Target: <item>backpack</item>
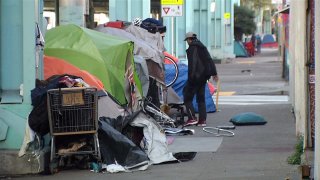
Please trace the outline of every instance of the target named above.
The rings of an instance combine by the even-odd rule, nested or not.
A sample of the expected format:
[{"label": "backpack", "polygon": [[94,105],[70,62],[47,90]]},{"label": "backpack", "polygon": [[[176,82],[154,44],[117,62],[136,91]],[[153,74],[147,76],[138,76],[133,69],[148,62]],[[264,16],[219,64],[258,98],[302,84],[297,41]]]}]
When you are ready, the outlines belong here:
[{"label": "backpack", "polygon": [[160,21],[153,18],[148,18],[144,20],[143,20],[140,26],[140,27],[145,29],[149,32],[155,34],[153,33],[159,32],[161,34],[166,32],[166,26],[163,26],[163,25]]}]

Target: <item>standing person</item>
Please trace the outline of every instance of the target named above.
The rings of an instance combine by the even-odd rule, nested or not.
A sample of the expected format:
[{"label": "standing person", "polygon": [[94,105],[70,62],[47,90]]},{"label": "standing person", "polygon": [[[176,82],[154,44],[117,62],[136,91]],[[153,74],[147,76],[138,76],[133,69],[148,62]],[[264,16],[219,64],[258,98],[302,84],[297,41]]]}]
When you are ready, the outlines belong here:
[{"label": "standing person", "polygon": [[[189,46],[187,50],[186,49],[188,61],[188,78],[185,86],[183,90],[184,101],[186,109],[188,115],[188,119],[184,126],[195,125],[202,126],[206,126],[206,119],[207,117],[205,99],[205,86],[208,80],[212,77],[216,82],[218,79],[218,77],[215,65],[206,47],[197,39],[197,35],[192,32],[188,32],[185,37],[185,41],[187,42]],[[195,95],[196,95],[196,99],[198,104],[199,119],[196,118],[194,108],[192,102]]]},{"label": "standing person", "polygon": [[258,34],[256,38],[257,46],[257,53],[261,53],[261,38],[259,34]]},{"label": "standing person", "polygon": [[255,52],[256,44],[256,37],[254,33],[253,33],[251,37],[251,40],[253,48],[252,52],[252,56],[254,56]]}]

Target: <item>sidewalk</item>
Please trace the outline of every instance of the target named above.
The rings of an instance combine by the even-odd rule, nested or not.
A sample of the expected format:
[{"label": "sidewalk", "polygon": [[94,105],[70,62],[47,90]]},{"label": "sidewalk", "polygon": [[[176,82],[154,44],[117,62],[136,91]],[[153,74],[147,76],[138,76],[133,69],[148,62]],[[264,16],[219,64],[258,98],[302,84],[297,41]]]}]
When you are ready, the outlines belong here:
[{"label": "sidewalk", "polygon": [[[62,180],[67,179],[75,179],[79,180],[86,179],[104,179],[123,180],[123,179],[138,180],[212,180],[280,180],[288,178],[291,180],[297,180],[301,179],[298,171],[298,167],[287,164],[286,160],[294,151],[294,147],[296,142],[295,133],[295,123],[288,104],[276,104],[272,105],[248,105],[244,106],[230,105],[221,105],[220,112],[212,113],[208,114],[208,126],[226,125],[230,124],[229,120],[233,115],[244,112],[254,112],[263,116],[269,122],[265,125],[259,126],[237,126],[234,131],[235,137],[224,137],[221,145],[216,153],[206,152],[197,153],[195,159],[191,161],[179,163],[157,165],[153,165],[145,171],[139,171],[131,173],[107,174],[92,173],[88,170],[81,171],[77,170],[62,171],[52,176],[30,177],[25,177],[22,179],[58,179]],[[204,132],[201,127],[193,127],[197,133],[193,137],[208,137],[217,138],[212,135]]]},{"label": "sidewalk", "polygon": [[282,75],[282,62],[277,56],[277,49],[262,49],[262,53],[252,57],[246,58],[237,58],[230,60],[224,64],[216,64],[221,83],[221,92],[228,92],[234,95],[288,95],[289,87],[289,83],[283,80]]},{"label": "sidewalk", "polygon": [[[248,58],[236,59],[227,64],[219,64],[217,67],[221,81],[221,90],[225,92],[230,91],[234,92],[234,96],[220,97],[219,111],[215,113],[208,113],[207,125],[211,127],[222,125],[232,125],[229,121],[231,117],[237,114],[245,112],[254,112],[261,115],[267,120],[267,124],[259,126],[237,126],[234,131],[235,137],[223,137],[222,143],[216,153],[208,152],[198,152],[194,160],[186,162],[169,164],[153,165],[145,171],[139,171],[130,173],[108,174],[93,173],[88,170],[81,171],[77,170],[62,171],[52,176],[24,177],[18,179],[75,179],[80,180],[85,179],[142,180],[249,180],[280,180],[285,179],[296,180],[301,179],[297,166],[289,165],[286,160],[294,151],[294,147],[296,143],[295,128],[295,123],[290,104],[287,100],[288,96],[282,95],[287,93],[287,83],[281,79],[281,64],[274,55],[274,51],[271,51],[269,55],[259,56]],[[207,137],[216,138],[211,134],[204,132],[201,127],[192,127],[197,132],[191,137]],[[243,70],[251,70],[251,72],[240,72]],[[259,94],[259,96],[251,96],[253,94]],[[242,96],[245,94],[250,96]]]}]

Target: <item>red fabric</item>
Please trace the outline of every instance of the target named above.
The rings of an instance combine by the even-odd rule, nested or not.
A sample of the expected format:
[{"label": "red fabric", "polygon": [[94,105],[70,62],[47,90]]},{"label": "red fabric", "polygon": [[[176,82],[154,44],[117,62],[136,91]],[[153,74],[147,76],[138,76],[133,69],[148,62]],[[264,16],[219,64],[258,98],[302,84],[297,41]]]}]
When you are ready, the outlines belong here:
[{"label": "red fabric", "polygon": [[251,42],[247,42],[244,44],[248,54],[251,56],[254,56],[254,50],[255,52],[254,47],[254,46],[252,42],[250,41]]},{"label": "red fabric", "polygon": [[88,72],[80,69],[77,67],[61,59],[55,57],[45,56],[44,57],[44,79],[46,79],[54,75],[58,75],[67,74],[73,75],[81,77],[86,83],[93,87],[95,87],[99,90],[103,90],[104,88],[103,84],[99,79]]},{"label": "red fabric", "polygon": [[123,21],[110,21],[112,22],[108,22],[104,24],[104,27],[110,27],[122,29],[124,26],[124,25]]},{"label": "red fabric", "polygon": [[[169,57],[175,61],[177,64],[179,60],[177,60],[179,59],[175,57],[167,52],[164,52],[164,55]],[[164,63],[167,64],[173,64],[171,62],[165,59]]]},{"label": "red fabric", "polygon": [[210,94],[213,95],[215,90],[215,89],[214,85],[210,82],[207,83],[210,91]]},{"label": "red fabric", "polygon": [[278,47],[278,43],[277,42],[273,42],[271,43],[266,43],[262,44],[262,47],[267,48],[274,48]]}]

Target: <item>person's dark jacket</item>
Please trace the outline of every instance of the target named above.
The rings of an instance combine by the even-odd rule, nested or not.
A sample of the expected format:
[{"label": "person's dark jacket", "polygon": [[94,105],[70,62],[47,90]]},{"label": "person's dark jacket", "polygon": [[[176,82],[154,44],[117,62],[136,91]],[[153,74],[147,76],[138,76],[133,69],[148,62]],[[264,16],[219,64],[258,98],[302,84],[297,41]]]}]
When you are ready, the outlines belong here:
[{"label": "person's dark jacket", "polygon": [[206,82],[212,76],[218,75],[217,74],[217,73],[215,65],[206,47],[197,39],[194,39],[190,44],[188,49],[186,50],[188,59],[188,79],[189,83],[194,84],[202,84]]}]

